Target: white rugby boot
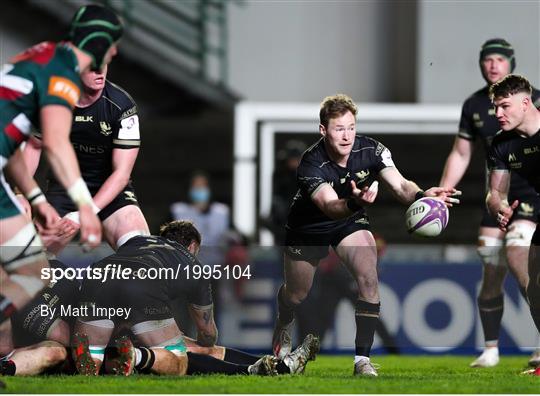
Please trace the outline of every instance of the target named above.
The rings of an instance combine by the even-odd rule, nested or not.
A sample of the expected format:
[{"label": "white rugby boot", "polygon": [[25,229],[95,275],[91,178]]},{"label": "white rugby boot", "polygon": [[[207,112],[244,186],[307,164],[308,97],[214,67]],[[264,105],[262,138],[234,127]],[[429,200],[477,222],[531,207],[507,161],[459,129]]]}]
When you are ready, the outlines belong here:
[{"label": "white rugby boot", "polygon": [[354,364],[354,370],[353,374],[356,376],[360,376],[377,377],[378,375],[377,371],[378,365],[372,364],[369,358],[364,358]]},{"label": "white rugby boot", "polygon": [[492,367],[496,366],[499,362],[499,352],[498,347],[486,347],[480,356],[471,363],[469,367],[476,368],[483,368]]},{"label": "white rugby boot", "polygon": [[283,359],[284,364],[289,368],[291,374],[302,374],[304,371],[308,361],[315,360],[316,355],[319,351],[320,347],[320,338],[308,333],[301,345]]},{"label": "white rugby boot", "polygon": [[540,347],[537,347],[535,351],[532,354],[528,362],[528,365],[532,367],[540,367]]}]

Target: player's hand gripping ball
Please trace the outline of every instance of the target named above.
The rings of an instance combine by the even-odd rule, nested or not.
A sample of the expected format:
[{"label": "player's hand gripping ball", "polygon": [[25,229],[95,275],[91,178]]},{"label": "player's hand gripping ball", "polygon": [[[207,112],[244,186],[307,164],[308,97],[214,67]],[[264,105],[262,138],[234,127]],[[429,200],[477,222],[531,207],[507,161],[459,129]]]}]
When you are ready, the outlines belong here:
[{"label": "player's hand gripping ball", "polygon": [[408,232],[421,237],[434,237],[439,235],[447,226],[449,218],[449,211],[443,201],[434,198],[424,197],[412,203],[406,212],[406,224]]}]

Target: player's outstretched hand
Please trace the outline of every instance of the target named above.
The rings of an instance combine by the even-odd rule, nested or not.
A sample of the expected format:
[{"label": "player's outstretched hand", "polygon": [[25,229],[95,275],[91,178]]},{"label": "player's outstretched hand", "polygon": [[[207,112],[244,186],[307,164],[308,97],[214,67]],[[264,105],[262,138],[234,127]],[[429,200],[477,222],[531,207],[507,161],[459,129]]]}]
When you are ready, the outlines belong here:
[{"label": "player's outstretched hand", "polygon": [[502,231],[507,231],[506,227],[508,224],[513,215],[514,210],[516,209],[519,204],[519,200],[515,200],[510,206],[505,205],[500,208],[497,214],[497,220],[499,227]]},{"label": "player's outstretched hand", "polygon": [[351,180],[352,196],[358,204],[363,206],[372,204],[375,200],[377,196],[378,192],[378,182],[374,181],[370,186],[366,186],[361,189],[357,187],[355,182]]},{"label": "player's outstretched hand", "polygon": [[101,224],[91,205],[86,204],[80,206],[79,210],[79,214],[81,227],[81,234],[80,241],[85,249],[89,249],[97,247],[101,243],[102,233]]},{"label": "player's outstretched hand", "polygon": [[432,187],[424,192],[425,196],[439,199],[443,201],[447,207],[451,207],[455,204],[459,204],[460,200],[454,197],[461,196],[462,192],[454,188],[438,187]]},{"label": "player's outstretched hand", "polygon": [[46,201],[44,201],[34,206],[33,212],[36,218],[36,221],[40,223],[45,229],[49,229],[53,227],[60,219],[60,217],[56,210]]}]

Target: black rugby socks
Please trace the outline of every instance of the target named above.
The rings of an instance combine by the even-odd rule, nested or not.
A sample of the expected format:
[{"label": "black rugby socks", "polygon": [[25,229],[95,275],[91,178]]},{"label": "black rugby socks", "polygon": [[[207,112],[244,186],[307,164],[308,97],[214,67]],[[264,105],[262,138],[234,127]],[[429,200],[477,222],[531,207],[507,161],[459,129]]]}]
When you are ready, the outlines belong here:
[{"label": "black rugby socks", "polygon": [[223,360],[230,363],[239,364],[251,365],[258,361],[261,357],[254,355],[241,351],[231,348],[225,348],[225,354]]},{"label": "black rugby socks", "polygon": [[355,310],[356,331],[355,348],[355,355],[369,357],[374,338],[375,330],[379,319],[380,307],[380,303],[376,304],[361,300],[357,300]]},{"label": "black rugby socks", "polygon": [[504,306],[504,298],[502,294],[496,297],[488,299],[481,299],[480,297],[477,299],[479,312],[486,343],[489,342],[497,341],[499,337],[499,331],[500,329]]},{"label": "black rugby socks", "polygon": [[279,290],[277,299],[278,303],[278,318],[279,322],[283,324],[287,324],[291,322],[294,318],[294,307],[291,307],[287,301],[285,301],[284,294],[284,285],[281,285]]}]

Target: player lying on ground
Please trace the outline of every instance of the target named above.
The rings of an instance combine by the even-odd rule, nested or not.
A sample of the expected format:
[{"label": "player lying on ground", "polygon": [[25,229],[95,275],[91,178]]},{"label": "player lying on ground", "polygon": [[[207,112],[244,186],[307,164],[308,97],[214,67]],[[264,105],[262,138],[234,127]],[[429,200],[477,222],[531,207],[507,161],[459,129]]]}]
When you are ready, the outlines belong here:
[{"label": "player lying on ground", "polygon": [[[130,373],[136,364],[141,371],[146,372],[188,374],[216,372],[232,374],[247,372],[273,374],[275,369],[280,373],[298,373],[303,371],[307,361],[313,359],[318,349],[318,339],[312,336],[306,337],[304,344],[280,363],[269,357],[261,358],[228,348],[214,345],[217,333],[210,308],[200,325],[198,341],[186,339],[189,365],[186,365],[186,357],[175,357],[174,353],[181,355],[185,352],[184,339],[172,317],[159,321],[143,321],[131,327],[135,339],[150,348],[135,350],[135,358],[130,358],[125,338],[119,341],[122,353],[115,359],[110,359],[109,369],[121,373]],[[14,372],[21,374],[31,374],[46,368],[45,361],[52,365],[57,364],[61,354],[55,354],[53,359],[49,356],[49,352],[37,343],[45,339],[57,341],[60,345],[68,346],[69,342],[70,327],[68,323],[70,317],[60,317],[61,307],[77,306],[78,290],[75,282],[62,278],[37,298],[29,308],[14,321],[15,335],[32,335],[27,344],[33,344],[34,354],[30,355],[24,350],[18,351],[3,363],[7,375],[20,365],[23,369]],[[198,249],[201,237],[191,223],[183,222],[174,222],[162,228],[170,237],[179,240],[189,249],[180,250],[185,257],[196,262],[194,255]],[[97,374],[105,355],[104,347],[86,348],[87,342],[83,335],[74,337],[81,349],[81,353],[75,353],[78,369],[85,374]],[[146,290],[146,295],[153,305],[164,295],[159,293],[160,289],[140,289],[133,301],[140,299],[140,290]],[[150,244],[144,243],[137,245],[161,251],[155,242],[157,237],[152,237]],[[52,312],[50,316],[41,314],[39,308],[46,304]],[[188,288],[193,287],[190,291],[196,294],[197,283],[188,283],[184,281],[183,286]],[[44,358],[38,365],[36,355],[44,353]],[[203,295],[208,289],[207,282],[202,282]],[[178,251],[178,244],[171,241],[165,246],[174,246]],[[62,264],[56,261],[53,265],[57,268],[62,268]],[[163,261],[169,255],[165,254],[160,256]],[[112,255],[127,258],[129,255]],[[122,280],[127,284],[133,280]],[[127,324],[121,321],[119,327]],[[155,312],[152,308],[145,312]],[[94,330],[100,334],[100,328]],[[146,252],[151,253],[148,249],[142,249]],[[163,310],[168,310],[167,303]],[[142,280],[136,285],[140,287]],[[127,265],[125,259],[122,264]]]}]

